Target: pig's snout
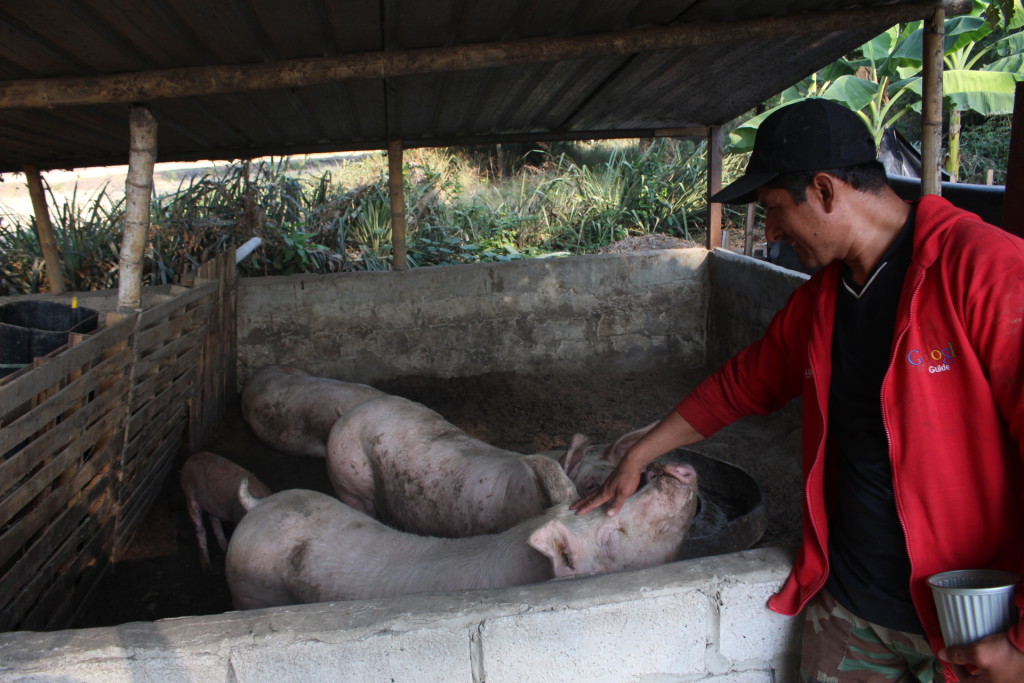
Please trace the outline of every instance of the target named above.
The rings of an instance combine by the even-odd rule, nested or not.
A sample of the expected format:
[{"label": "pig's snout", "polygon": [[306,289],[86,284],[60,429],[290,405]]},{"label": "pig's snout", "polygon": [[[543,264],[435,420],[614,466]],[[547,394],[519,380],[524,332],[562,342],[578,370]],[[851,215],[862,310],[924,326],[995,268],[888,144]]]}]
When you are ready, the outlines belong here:
[{"label": "pig's snout", "polygon": [[646,481],[649,482],[663,476],[667,476],[685,486],[691,486],[696,483],[697,477],[697,473],[693,466],[688,464],[664,463],[656,461],[649,466],[646,471],[645,476]]}]

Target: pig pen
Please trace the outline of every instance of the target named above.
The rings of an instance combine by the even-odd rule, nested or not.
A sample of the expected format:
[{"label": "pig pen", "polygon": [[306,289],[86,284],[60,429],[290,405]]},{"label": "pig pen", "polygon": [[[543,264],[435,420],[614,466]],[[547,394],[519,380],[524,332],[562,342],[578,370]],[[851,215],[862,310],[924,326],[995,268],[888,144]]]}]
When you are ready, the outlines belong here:
[{"label": "pig pen", "polygon": [[[210,538],[215,571],[204,575],[177,481],[180,458],[145,520],[74,630],[0,635],[0,679],[49,674],[85,680],[245,680],[317,678],[344,680],[465,681],[538,680],[782,680],[791,673],[796,649],[795,621],[769,612],[764,603],[785,577],[799,531],[799,418],[795,406],[773,416],[749,418],[692,449],[740,465],[761,485],[767,509],[767,531],[750,551],[682,561],[651,569],[492,591],[472,591],[233,613],[223,576],[223,555]],[[291,364],[318,375],[364,383],[426,404],[469,433],[495,445],[526,453],[562,448],[576,431],[605,442],[662,416],[704,375],[756,336],[804,276],[724,251],[698,248],[378,273],[250,279],[238,283],[238,380],[265,364]],[[235,408],[204,447],[245,465],[275,490],[298,487],[330,491],[322,460],[277,454],[256,439]]]}]

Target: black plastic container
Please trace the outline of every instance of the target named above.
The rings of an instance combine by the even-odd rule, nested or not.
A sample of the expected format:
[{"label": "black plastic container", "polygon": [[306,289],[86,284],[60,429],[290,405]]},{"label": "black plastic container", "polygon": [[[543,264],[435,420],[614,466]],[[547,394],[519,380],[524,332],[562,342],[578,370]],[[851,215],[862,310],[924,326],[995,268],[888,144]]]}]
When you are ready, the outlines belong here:
[{"label": "black plastic container", "polygon": [[98,324],[98,313],[94,310],[50,301],[25,301],[0,305],[0,377],[9,374],[32,362],[33,358],[45,355],[66,344],[71,333],[87,333],[96,329]]}]

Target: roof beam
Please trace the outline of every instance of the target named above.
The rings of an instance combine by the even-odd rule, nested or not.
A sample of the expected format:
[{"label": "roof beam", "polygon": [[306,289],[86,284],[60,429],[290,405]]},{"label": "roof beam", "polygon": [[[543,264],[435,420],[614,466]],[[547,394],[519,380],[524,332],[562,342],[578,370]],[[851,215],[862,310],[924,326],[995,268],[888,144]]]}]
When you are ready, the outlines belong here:
[{"label": "roof beam", "polygon": [[768,40],[796,34],[822,34],[873,25],[884,27],[931,16],[937,6],[945,6],[948,16],[970,10],[970,0],[924,0],[899,4],[718,23],[687,24],[559,38],[548,37],[400,51],[382,51],[244,65],[218,65],[92,76],[16,80],[0,82],[0,109],[31,108],[141,102],[164,99],[312,85],[354,79],[378,79],[433,72],[447,72],[498,67],[510,65],[675,49],[739,40]]}]

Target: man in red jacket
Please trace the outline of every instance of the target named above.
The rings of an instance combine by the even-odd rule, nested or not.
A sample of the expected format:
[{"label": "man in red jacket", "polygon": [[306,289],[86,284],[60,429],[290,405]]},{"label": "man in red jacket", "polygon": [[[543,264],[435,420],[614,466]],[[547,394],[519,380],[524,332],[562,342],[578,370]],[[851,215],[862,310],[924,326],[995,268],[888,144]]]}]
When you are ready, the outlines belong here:
[{"label": "man in red jacket", "polygon": [[[766,209],[766,237],[790,243],[805,266],[819,269],[774,318],[764,336],[721,366],[631,448],[602,487],[573,505],[580,514],[610,501],[608,514],[615,515],[638,485],[644,467],[661,454],[697,442],[742,417],[775,410],[803,395],[803,542],[788,580],[768,606],[781,614],[805,613],[801,675],[804,681],[958,680],[975,671],[974,681],[1024,682],[1024,621],[972,645],[944,648],[927,577],[943,571],[973,567],[1024,571],[1024,242],[933,195],[907,204],[889,187],[869,131],[852,111],[823,99],[808,99],[778,110],[761,123],[746,174],[712,199],[736,204],[759,201]],[[1018,587],[1015,605],[1024,611],[1024,590]]]}]

